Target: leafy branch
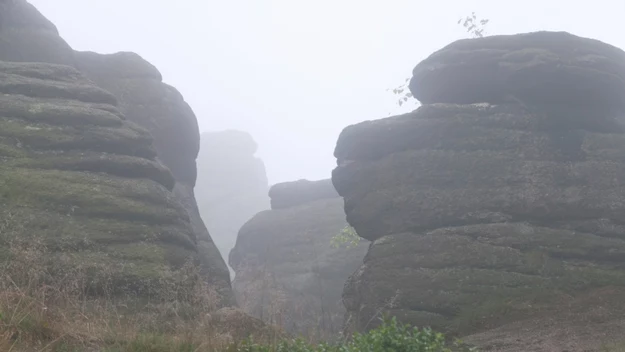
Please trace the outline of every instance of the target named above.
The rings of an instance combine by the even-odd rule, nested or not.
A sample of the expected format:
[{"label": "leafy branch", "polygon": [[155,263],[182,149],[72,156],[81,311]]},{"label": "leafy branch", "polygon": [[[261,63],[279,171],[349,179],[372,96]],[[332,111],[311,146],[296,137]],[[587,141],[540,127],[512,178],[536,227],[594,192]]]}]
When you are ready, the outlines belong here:
[{"label": "leafy branch", "polygon": [[336,248],[340,248],[340,247],[344,246],[348,249],[356,247],[360,243],[361,239],[353,227],[349,226],[345,226],[338,234],[332,237],[331,241],[331,245]]},{"label": "leafy branch", "polygon": [[[473,38],[481,38],[486,34],[485,29],[490,20],[486,19],[478,19],[474,11],[470,15],[465,17],[458,20],[457,24],[462,25],[471,36]],[[391,91],[395,95],[399,96],[397,103],[400,107],[409,101],[412,100],[413,96],[408,87],[410,78],[406,78],[403,84],[393,89],[387,89],[387,91]]]}]

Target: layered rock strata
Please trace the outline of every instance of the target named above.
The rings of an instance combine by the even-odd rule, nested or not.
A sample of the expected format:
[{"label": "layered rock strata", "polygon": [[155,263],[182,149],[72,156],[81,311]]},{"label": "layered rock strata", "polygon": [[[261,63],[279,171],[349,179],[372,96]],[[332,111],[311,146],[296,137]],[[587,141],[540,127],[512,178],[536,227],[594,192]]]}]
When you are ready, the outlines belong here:
[{"label": "layered rock strata", "polygon": [[154,138],[154,147],[160,160],[170,169],[176,182],[173,191],[176,198],[184,207],[189,215],[194,232],[197,238],[204,272],[210,284],[217,288],[223,298],[222,305],[234,305],[234,300],[230,285],[230,280],[225,261],[219,252],[200,216],[193,190],[196,182],[197,171],[196,160],[199,150],[199,133],[196,116],[182,96],[175,88],[163,83],[161,74],[155,67],[135,53],[125,52],[107,55],[90,52],[75,52],[77,67],[96,83],[115,95],[120,103],[120,110],[124,112],[128,119],[147,129]]},{"label": "layered rock strata", "polygon": [[[23,0],[0,0],[0,60],[16,62],[44,62],[73,66],[98,86],[107,90],[117,103],[116,109],[129,121],[144,128],[150,135],[157,157],[172,174],[174,179],[173,192],[175,200],[183,206],[190,220],[200,253],[201,266],[206,282],[217,291],[220,297],[218,306],[229,306],[235,304],[228,271],[225,262],[213,242],[200,217],[193,192],[196,176],[195,160],[199,147],[199,133],[195,115],[176,89],[162,82],[160,71],[136,54],[127,52],[105,55],[88,52],[74,52],[58,34],[57,28],[30,4]],[[72,95],[57,91],[46,97],[73,99],[90,93],[81,91],[86,84],[72,90]],[[42,73],[31,73],[36,78],[43,78]],[[53,94],[66,94],[59,97]],[[124,148],[125,144],[117,147]]]},{"label": "layered rock strata", "polygon": [[[415,67],[410,85],[413,95],[424,104],[412,113],[348,126],[340,135],[335,152],[338,165],[333,174],[333,184],[344,199],[347,219],[362,237],[373,241],[363,264],[347,285],[344,292],[350,330],[363,331],[375,325],[375,317],[387,312],[420,327],[428,325],[458,335],[487,331],[503,325],[528,321],[548,321],[542,317],[569,316],[549,326],[563,340],[574,337],[574,329],[565,329],[566,321],[598,309],[591,300],[582,300],[588,305],[573,313],[572,304],[595,294],[599,303],[604,293],[625,288],[625,224],[622,219],[625,204],[625,52],[607,44],[561,32],[538,32],[456,41],[433,54]],[[536,351],[547,351],[555,338],[544,330]],[[612,299],[612,311],[622,311],[623,307]],[[491,346],[502,335],[490,335]],[[614,322],[614,315],[604,314],[605,320]]]},{"label": "layered rock strata", "polygon": [[0,217],[2,221],[0,240],[2,262],[10,261],[20,243],[27,243],[31,249],[41,245],[42,254],[49,258],[49,272],[52,280],[78,273],[88,275],[86,292],[95,294],[132,295],[158,298],[173,294],[167,287],[172,284],[184,285],[178,280],[185,265],[196,266],[198,259],[196,242],[187,213],[171,193],[175,181],[169,170],[158,161],[149,132],[127,120],[117,107],[114,96],[93,84],[71,67],[51,64],[0,62]]}]

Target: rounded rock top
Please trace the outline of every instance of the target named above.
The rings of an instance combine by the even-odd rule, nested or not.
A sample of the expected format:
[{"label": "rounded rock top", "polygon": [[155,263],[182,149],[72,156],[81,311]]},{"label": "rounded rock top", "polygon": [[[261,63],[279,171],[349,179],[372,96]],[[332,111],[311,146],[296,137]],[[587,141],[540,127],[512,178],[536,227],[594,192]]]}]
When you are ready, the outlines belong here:
[{"label": "rounded rock top", "polygon": [[486,102],[493,104],[515,101],[530,105],[561,104],[593,106],[625,111],[625,51],[600,41],[576,36],[566,32],[541,31],[514,35],[500,35],[481,38],[457,40],[429,56],[415,67],[409,87],[414,97],[424,104],[438,103],[469,104]]}]

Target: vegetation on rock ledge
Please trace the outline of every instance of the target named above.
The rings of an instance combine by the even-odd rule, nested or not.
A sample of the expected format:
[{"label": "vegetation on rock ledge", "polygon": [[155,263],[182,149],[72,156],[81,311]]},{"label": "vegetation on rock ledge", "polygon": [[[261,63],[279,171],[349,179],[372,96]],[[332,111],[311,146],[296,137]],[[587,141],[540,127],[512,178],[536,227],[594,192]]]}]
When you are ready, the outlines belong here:
[{"label": "vegetation on rock ledge", "polygon": [[360,238],[354,228],[350,226],[345,226],[338,234],[332,237],[331,241],[332,247],[339,248],[344,245],[347,249],[355,247],[359,244],[362,239]]}]

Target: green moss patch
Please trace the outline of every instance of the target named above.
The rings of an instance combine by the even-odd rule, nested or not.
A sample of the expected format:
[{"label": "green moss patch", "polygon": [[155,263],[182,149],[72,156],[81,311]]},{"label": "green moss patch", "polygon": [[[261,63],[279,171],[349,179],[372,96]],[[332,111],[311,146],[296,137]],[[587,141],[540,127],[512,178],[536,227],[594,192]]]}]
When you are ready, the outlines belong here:
[{"label": "green moss patch", "polygon": [[16,119],[0,119],[0,136],[13,140],[13,144],[18,143],[29,149],[46,151],[55,150],[87,150],[126,155],[133,155],[148,158],[154,158],[156,153],[151,145],[152,138],[128,126],[122,126],[118,128],[91,126],[80,128],[69,126],[53,126],[45,124],[35,124]]},{"label": "green moss patch", "polygon": [[116,176],[135,179],[142,178],[150,179],[159,183],[169,189],[173,189],[175,181],[169,170],[159,163],[148,159],[131,156],[102,153],[88,153],[72,152],[74,153],[40,154],[31,154],[31,158],[16,160],[8,164],[17,167],[39,169],[71,171],[85,171],[101,173],[105,173]]},{"label": "green moss patch", "polygon": [[40,170],[0,167],[0,198],[16,205],[43,209],[69,215],[84,216],[100,216],[104,217],[140,221],[148,221],[158,224],[174,223],[185,218],[185,212],[181,205],[174,200],[173,195],[163,187],[150,180],[144,179],[127,179],[105,174],[97,174],[86,172],[76,172],[53,170]]}]

